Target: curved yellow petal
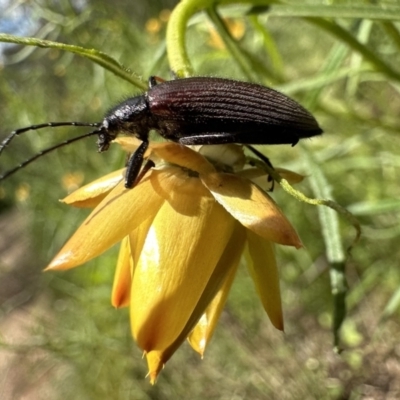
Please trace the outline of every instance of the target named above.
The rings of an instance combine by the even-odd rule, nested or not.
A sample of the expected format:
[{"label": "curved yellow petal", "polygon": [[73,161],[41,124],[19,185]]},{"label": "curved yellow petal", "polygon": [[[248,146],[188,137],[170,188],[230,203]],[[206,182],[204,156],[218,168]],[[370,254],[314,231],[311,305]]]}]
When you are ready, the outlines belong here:
[{"label": "curved yellow petal", "polygon": [[129,305],[130,296],[131,278],[131,273],[133,264],[130,246],[129,236],[126,236],[121,242],[119,255],[115,272],[111,298],[111,303],[115,308],[125,307]]},{"label": "curved yellow petal", "polygon": [[285,179],[291,184],[295,184],[299,183],[303,181],[305,177],[302,175],[287,169],[281,168],[276,168],[276,170],[280,175],[283,179]]},{"label": "curved yellow petal", "polygon": [[216,174],[200,175],[201,179],[205,185],[211,192],[217,201],[235,218],[246,227],[266,239],[280,244],[293,246],[297,248],[302,247],[302,243],[293,227],[270,196],[264,192],[251,182],[247,180],[232,174],[222,173],[214,173]]},{"label": "curved yellow petal", "polygon": [[112,296],[112,305],[116,307],[116,308],[128,306],[130,303],[130,296],[132,276],[142,250],[146,237],[154,216],[152,216],[143,222],[126,237],[122,240],[120,250],[114,281]]},{"label": "curved yellow petal", "polygon": [[87,208],[93,208],[97,206],[107,195],[120,181],[124,179],[124,174],[125,168],[113,172],[82,187],[76,190],[65,198],[60,201],[62,202],[76,207]]},{"label": "curved yellow petal", "polygon": [[280,330],[284,329],[283,320],[278,271],[274,252],[273,243],[269,242],[251,231],[247,231],[248,244],[248,248],[250,259],[247,265],[263,305],[273,325]]},{"label": "curved yellow petal", "polygon": [[[245,230],[239,223],[235,222],[235,227],[222,256],[212,274],[201,296],[185,326],[177,337],[169,346],[161,350],[158,349],[145,352],[147,359],[151,384],[154,383],[158,374],[166,363],[187,337],[211,301],[216,305],[212,311],[210,308],[209,319],[209,323],[201,332],[199,331],[197,336],[203,343],[203,348],[198,350],[202,355],[205,346],[211,338],[231,284],[235,275],[246,238]],[[194,338],[191,344],[196,350],[196,338]],[[217,298],[220,300],[219,304]]]},{"label": "curved yellow petal", "polygon": [[92,212],[65,245],[45,270],[59,270],[72,268],[82,264],[95,257],[96,257],[121,240],[147,219],[156,214],[161,205],[164,200],[154,192],[149,179],[145,179],[133,189],[126,189],[123,182],[119,183],[97,207]]},{"label": "curved yellow petal", "polygon": [[[154,156],[169,163],[178,165],[198,172],[207,173],[215,172],[215,168],[199,153],[183,145],[172,142],[163,142],[161,143],[153,142],[149,144],[148,152],[146,152],[145,157],[151,156],[152,160]],[[137,139],[132,137],[117,137],[114,141],[122,146],[127,151],[133,152],[141,142]]]},{"label": "curved yellow petal", "polygon": [[151,377],[150,378],[150,382],[153,386],[155,384],[157,377],[159,373],[163,368],[165,363],[163,360],[163,355],[162,351],[160,351],[154,350],[156,351],[145,352],[145,354],[147,361],[148,365],[148,369],[149,371],[147,376]]},{"label": "curved yellow petal", "polygon": [[[121,146],[123,150],[129,153],[132,153],[137,150],[137,149],[140,145],[143,142],[137,138],[133,136],[118,136],[118,137],[114,139],[112,143],[115,143]],[[147,158],[151,151],[150,150],[152,143],[150,143],[149,148],[145,154],[145,158],[146,156]]]},{"label": "curved yellow petal", "polygon": [[263,169],[255,167],[251,167],[253,168],[248,168],[238,171],[236,174],[241,177],[245,179],[251,180],[256,179],[262,177],[266,177],[269,175]]},{"label": "curved yellow petal", "polygon": [[[166,348],[158,353],[159,361],[165,364],[188,336],[195,327],[211,303],[218,297],[221,301],[215,300],[215,307],[210,312],[207,327],[203,324],[202,338],[198,337],[202,342],[202,349],[198,346],[199,353],[202,355],[206,345],[211,338],[230,287],[237,269],[246,239],[246,235],[245,228],[235,221],[235,227],[227,245],[204,290],[200,298],[181,332],[171,344]],[[222,291],[222,295],[218,296],[219,291]],[[194,340],[192,344],[196,345]],[[192,346],[196,351],[198,350]]]},{"label": "curved yellow petal", "polygon": [[[150,229],[133,277],[131,297],[131,319],[132,333],[140,347],[147,352],[154,350],[163,350],[172,344],[182,331],[198,302],[224,250],[233,230],[234,220],[209,194],[208,196],[192,197],[188,203],[188,197],[183,196],[179,205],[179,196],[174,196],[174,208],[167,199],[160,209]],[[181,184],[171,185],[170,191],[175,191]],[[175,208],[179,209],[183,212],[176,212]]]},{"label": "curved yellow petal", "polygon": [[239,176],[244,179],[252,181],[255,184],[265,192],[271,191],[272,187],[273,187],[273,183],[270,179],[268,174],[263,170],[259,168],[249,168],[236,172],[236,175]]},{"label": "curved yellow petal", "polygon": [[169,163],[178,165],[186,168],[196,172],[206,174],[215,172],[215,169],[211,163],[205,159],[202,155],[187,147],[186,146],[171,142],[164,143],[153,143],[151,147],[152,151],[152,154],[154,154],[165,161]]},{"label": "curved yellow petal", "polygon": [[153,170],[150,178],[152,185],[154,191],[165,200],[179,213],[187,215],[197,215],[201,213],[202,202],[197,199],[200,198],[207,198],[210,200],[214,201],[210,193],[201,183],[198,177],[190,176],[190,173],[179,167],[170,166],[168,167],[164,167],[160,170]]},{"label": "curved yellow petal", "polygon": [[242,145],[234,144],[226,144],[222,145],[211,145],[189,146],[206,158],[211,161],[215,165],[219,165],[228,166],[235,170],[241,170],[246,162],[246,157],[244,153]]},{"label": "curved yellow petal", "polygon": [[132,256],[133,265],[136,266],[138,262],[141,252],[149,230],[155,216],[156,215],[152,215],[152,216],[144,221],[134,230],[129,234],[130,243],[130,247]]},{"label": "curved yellow petal", "polygon": [[[215,295],[210,303],[208,298],[204,299],[208,305],[205,311],[188,337],[188,340],[192,348],[196,351],[203,357],[206,346],[211,339],[224,306],[238,268],[246,239],[246,233],[245,228],[236,222],[236,228],[216,268],[216,271],[220,270],[224,271],[222,284],[216,279],[210,278],[210,282],[212,281],[215,287],[213,292],[210,287],[207,288],[211,295]],[[220,285],[218,291],[214,290],[218,287],[217,284]]]}]

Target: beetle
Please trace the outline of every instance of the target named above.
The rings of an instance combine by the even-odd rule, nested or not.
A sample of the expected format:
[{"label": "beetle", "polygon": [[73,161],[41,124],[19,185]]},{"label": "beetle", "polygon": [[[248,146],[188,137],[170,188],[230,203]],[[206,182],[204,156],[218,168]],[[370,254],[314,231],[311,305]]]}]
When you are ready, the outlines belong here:
[{"label": "beetle", "polygon": [[320,135],[322,131],[313,115],[291,98],[273,89],[258,84],[213,77],[194,77],[165,81],[152,76],[149,80],[149,89],[143,94],[129,98],[111,109],[100,123],[60,122],[35,125],[14,131],[0,143],[0,154],[14,137],[30,130],[68,125],[97,127],[93,131],[66,141],[44,150],[1,176],[0,181],[39,157],[57,148],[89,136],[98,135],[97,145],[99,152],[107,151],[112,141],[120,134],[134,135],[142,142],[128,160],[125,182],[125,188],[132,188],[137,180],[149,142],[149,132],[154,129],[165,139],[185,145],[199,145],[237,143],[244,145],[265,161],[270,162],[250,145],[261,144],[289,144],[293,146],[301,139]]}]

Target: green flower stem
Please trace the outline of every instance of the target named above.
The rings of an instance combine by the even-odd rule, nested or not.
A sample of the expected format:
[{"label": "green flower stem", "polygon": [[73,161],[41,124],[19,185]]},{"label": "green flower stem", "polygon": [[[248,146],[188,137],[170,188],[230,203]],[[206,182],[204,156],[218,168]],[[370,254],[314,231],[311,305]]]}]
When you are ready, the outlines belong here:
[{"label": "green flower stem", "polygon": [[74,53],[87,58],[113,73],[119,77],[129,82],[135,86],[143,90],[147,90],[147,83],[138,77],[134,75],[114,59],[106,54],[94,49],[88,49],[78,46],[61,43],[29,37],[19,37],[12,35],[4,34],[0,34],[0,42],[5,42],[30,46],[34,46],[44,48],[52,48]]},{"label": "green flower stem", "polygon": [[264,0],[187,0],[183,0],[173,9],[167,28],[166,40],[167,42],[167,50],[170,67],[176,76],[181,78],[193,75],[193,68],[189,59],[185,45],[185,37],[187,25],[191,17],[198,12],[205,10],[214,6],[215,5],[242,4],[255,5],[270,5],[272,1]]},{"label": "green flower stem", "polygon": [[[278,172],[260,160],[252,157],[246,157],[254,165],[263,170],[275,180],[286,192],[299,201],[302,202],[313,205],[321,206],[325,206],[335,211],[347,219],[349,222],[356,230],[356,235],[351,245],[348,250],[348,252],[356,245],[360,238],[361,234],[361,228],[357,219],[349,211],[332,200],[319,198],[310,198],[301,192],[293,188],[288,181],[280,176]],[[339,249],[340,245],[338,246],[333,246],[337,248],[331,251],[329,257],[334,262],[343,261],[345,257]]]},{"label": "green flower stem", "polygon": [[395,5],[382,7],[374,5],[316,5],[296,4],[292,5],[280,4],[276,1],[271,0],[183,0],[173,9],[167,28],[167,49],[170,66],[173,72],[179,77],[185,77],[193,75],[193,68],[186,51],[185,40],[186,29],[190,18],[196,13],[217,5],[240,4],[254,6],[269,6],[268,14],[272,16],[289,17],[305,17],[308,21],[318,25],[322,28],[337,36],[355,50],[359,52],[369,61],[392,78],[399,80],[400,74],[393,70],[366,47],[362,45],[347,32],[335,24],[320,18],[347,18],[381,20],[400,20],[400,7]]},{"label": "green flower stem", "polygon": [[[333,201],[328,199],[314,198],[310,198],[305,195],[301,192],[295,189],[290,185],[288,181],[280,177],[280,175],[276,171],[272,172],[269,172],[282,188],[284,190],[299,201],[313,205],[325,206],[335,211],[347,219],[351,225],[356,229],[356,235],[349,249],[349,251],[356,245],[360,238],[361,234],[361,228],[357,219],[346,209],[337,203]],[[344,260],[340,255],[340,251],[337,246],[334,245],[331,258],[333,261],[337,259],[340,260]]]}]

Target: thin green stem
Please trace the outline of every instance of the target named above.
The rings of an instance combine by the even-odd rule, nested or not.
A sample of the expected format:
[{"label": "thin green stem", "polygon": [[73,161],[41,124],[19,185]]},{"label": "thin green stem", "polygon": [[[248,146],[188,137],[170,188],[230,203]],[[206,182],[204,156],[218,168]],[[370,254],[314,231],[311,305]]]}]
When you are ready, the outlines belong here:
[{"label": "thin green stem", "polygon": [[[279,173],[275,170],[262,161],[256,158],[251,157],[247,157],[248,160],[251,160],[252,165],[255,165],[259,168],[265,170],[267,174],[271,176],[285,191],[297,200],[311,205],[324,206],[334,210],[347,219],[350,223],[356,230],[356,235],[352,242],[351,249],[358,242],[361,236],[361,228],[359,223],[357,219],[348,210],[332,200],[319,198],[310,198],[301,192],[293,188],[287,180],[281,177]],[[343,260],[343,257],[334,256],[339,260]]]},{"label": "thin green stem", "polygon": [[311,22],[318,24],[322,28],[329,31],[343,40],[355,50],[360,52],[367,59],[388,75],[396,80],[400,79],[400,74],[393,70],[366,48],[359,43],[346,31],[334,24],[320,18],[353,18],[358,19],[363,18],[375,20],[400,20],[400,7],[395,5],[382,7],[374,5],[349,5],[327,5],[320,6],[300,4],[296,5],[276,4],[277,0],[182,0],[173,10],[167,29],[167,47],[169,62],[173,72],[179,77],[185,77],[193,74],[193,68],[189,59],[185,45],[186,28],[191,17],[195,14],[216,5],[240,4],[254,6],[269,6],[268,14],[272,16],[289,17],[320,17],[318,18],[306,18]]},{"label": "thin green stem", "polygon": [[174,74],[179,77],[187,77],[193,75],[194,71],[188,56],[185,41],[188,22],[193,15],[199,12],[210,8],[216,5],[240,4],[257,5],[269,5],[273,1],[263,0],[183,0],[173,9],[167,28],[167,33],[166,37],[168,57],[170,66]]},{"label": "thin green stem", "polygon": [[24,45],[27,46],[34,46],[42,48],[53,48],[73,53],[87,58],[113,73],[117,76],[129,82],[135,86],[143,90],[147,90],[147,84],[141,79],[133,74],[127,69],[113,58],[102,52],[94,49],[88,49],[78,46],[61,43],[29,37],[19,37],[12,35],[4,34],[0,34],[0,42],[5,42]]}]

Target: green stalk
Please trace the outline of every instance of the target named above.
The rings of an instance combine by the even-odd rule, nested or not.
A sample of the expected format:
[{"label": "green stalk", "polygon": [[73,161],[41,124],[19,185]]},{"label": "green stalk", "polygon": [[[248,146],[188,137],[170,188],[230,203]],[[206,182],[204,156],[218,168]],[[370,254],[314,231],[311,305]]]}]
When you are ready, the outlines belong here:
[{"label": "green stalk", "polygon": [[256,5],[267,5],[271,4],[271,1],[265,0],[222,0],[218,1],[214,0],[182,0],[173,10],[168,24],[166,37],[168,57],[170,66],[175,75],[181,78],[190,76],[194,73],[193,68],[188,56],[185,44],[187,26],[190,19],[196,13],[210,8],[216,5],[241,4]]},{"label": "green stalk", "polygon": [[52,48],[73,53],[87,58],[113,73],[117,76],[129,82],[135,86],[143,90],[147,90],[147,84],[141,79],[133,74],[127,69],[113,58],[102,52],[94,49],[88,49],[78,46],[61,43],[29,37],[19,37],[7,34],[0,34],[0,42],[5,42],[29,46],[34,46],[42,48]]}]

